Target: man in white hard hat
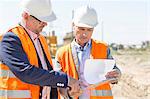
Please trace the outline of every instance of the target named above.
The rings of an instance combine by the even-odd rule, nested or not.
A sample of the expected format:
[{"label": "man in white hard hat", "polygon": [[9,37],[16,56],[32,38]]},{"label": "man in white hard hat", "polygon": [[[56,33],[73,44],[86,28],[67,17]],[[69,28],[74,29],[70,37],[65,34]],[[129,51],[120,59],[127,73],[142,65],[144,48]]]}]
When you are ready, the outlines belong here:
[{"label": "man in white hard hat", "polygon": [[[0,43],[0,98],[3,99],[51,99],[57,99],[57,90],[53,88],[61,87],[59,88],[65,88],[69,87],[72,92],[80,94],[80,82],[71,77],[70,77],[63,73],[53,71],[53,67],[50,54],[48,48],[48,46],[44,37],[40,34],[45,26],[47,25],[47,22],[50,22],[56,19],[56,17],[52,10],[50,0],[23,0],[23,10],[21,23],[14,27],[9,30],[8,31],[8,32],[4,34]],[[51,86],[51,93],[48,91]],[[51,96],[46,96],[49,95]]]},{"label": "man in white hard hat", "polygon": [[[107,83],[104,84],[92,89],[86,90],[84,89],[89,85],[86,81],[83,75],[84,73],[84,66],[86,59],[91,59],[89,58],[98,59],[112,59],[112,57],[110,51],[107,44],[91,39],[94,29],[98,23],[97,13],[96,13],[95,9],[92,8],[88,6],[84,6],[75,10],[74,14],[73,23],[73,30],[75,37],[75,39],[69,44],[61,48],[57,51],[56,58],[56,63],[54,70],[57,70],[65,72],[69,75],[75,78],[80,80],[84,86],[82,86],[82,89],[85,90],[83,94],[80,97],[79,95],[79,99],[107,99],[113,99],[112,93],[111,90],[109,83]],[[110,83],[114,83],[118,82],[118,78],[120,78],[120,70],[116,67],[118,66],[114,66],[113,70],[107,73],[106,78],[116,78],[116,80]],[[61,93],[63,97],[68,97],[69,94],[72,97],[76,96],[70,91],[66,91],[65,93],[65,89],[60,89],[60,93]],[[68,92],[68,96],[67,94]]]}]

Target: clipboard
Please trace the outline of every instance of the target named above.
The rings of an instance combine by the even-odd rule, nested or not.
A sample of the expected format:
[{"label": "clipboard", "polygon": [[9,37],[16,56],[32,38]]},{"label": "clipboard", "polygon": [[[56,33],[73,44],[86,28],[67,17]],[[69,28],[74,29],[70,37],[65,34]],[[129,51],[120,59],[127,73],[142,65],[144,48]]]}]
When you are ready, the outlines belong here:
[{"label": "clipboard", "polygon": [[116,78],[109,78],[111,79],[104,80],[95,84],[92,84],[85,88],[84,90],[91,89],[97,88],[96,87],[107,83],[111,83],[112,81],[116,81]]}]

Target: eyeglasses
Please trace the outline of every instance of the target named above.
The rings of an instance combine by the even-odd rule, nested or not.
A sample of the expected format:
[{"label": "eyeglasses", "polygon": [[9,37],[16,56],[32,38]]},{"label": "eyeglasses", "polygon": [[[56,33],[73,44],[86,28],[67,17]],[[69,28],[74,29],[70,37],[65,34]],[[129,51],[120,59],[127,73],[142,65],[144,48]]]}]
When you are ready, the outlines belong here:
[{"label": "eyeglasses", "polygon": [[37,18],[35,16],[29,15],[32,17],[38,21],[41,22],[43,22]]}]

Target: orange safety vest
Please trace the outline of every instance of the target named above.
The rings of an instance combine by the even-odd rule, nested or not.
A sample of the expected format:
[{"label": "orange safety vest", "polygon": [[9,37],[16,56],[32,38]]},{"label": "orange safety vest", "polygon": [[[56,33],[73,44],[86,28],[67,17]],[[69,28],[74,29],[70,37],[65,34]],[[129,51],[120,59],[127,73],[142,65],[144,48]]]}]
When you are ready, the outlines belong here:
[{"label": "orange safety vest", "polygon": [[0,40],[2,40],[2,35],[0,35]]},{"label": "orange safety vest", "polygon": [[[76,79],[78,79],[78,75],[77,71],[73,57],[72,49],[71,48],[71,44],[66,46],[65,46],[59,49],[57,56],[58,61],[62,67],[62,71],[66,73],[72,77]],[[108,84],[110,83],[106,83],[106,84],[101,85],[95,88],[96,89],[91,89],[90,95],[90,99],[113,99],[113,98],[110,85]],[[108,49],[107,45],[101,42],[95,41],[97,40],[92,40],[92,46],[91,53],[90,57],[94,59],[106,59],[107,57],[107,47]]]},{"label": "orange safety vest", "polygon": [[[23,82],[16,77],[5,64],[0,63],[0,99],[39,99],[40,91],[40,87],[38,85],[28,84]],[[26,54],[31,65],[38,67],[38,59],[36,51],[34,46],[33,43],[28,35],[22,26],[18,26],[14,28],[8,31],[14,33],[20,38],[22,45],[23,48]],[[41,35],[40,34],[39,38],[45,53],[51,65],[52,65],[52,62],[48,48],[45,38]]]}]

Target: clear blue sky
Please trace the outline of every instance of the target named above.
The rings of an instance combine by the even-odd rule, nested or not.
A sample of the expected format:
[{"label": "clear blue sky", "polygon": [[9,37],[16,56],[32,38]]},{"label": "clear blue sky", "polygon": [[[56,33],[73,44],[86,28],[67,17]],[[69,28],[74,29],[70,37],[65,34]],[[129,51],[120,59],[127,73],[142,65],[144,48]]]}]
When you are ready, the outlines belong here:
[{"label": "clear blue sky", "polygon": [[[52,0],[52,6],[56,14],[58,19],[54,22],[50,24],[48,28],[44,29],[47,31],[48,30],[55,30],[56,34],[57,35],[60,42],[62,43],[62,37],[66,34],[64,33],[72,31],[71,30],[71,28],[72,10],[81,6],[84,5],[90,4],[91,6],[95,8],[98,14],[99,24],[95,29],[94,33],[93,34],[93,38],[100,40],[102,39],[102,29],[103,31],[103,38],[105,42],[109,43],[116,42],[114,43],[131,44],[139,44],[141,41],[150,40],[150,0]],[[0,0],[0,13],[1,11],[0,18],[0,33],[4,32],[13,25],[20,21],[21,11],[19,3],[22,0]],[[102,27],[102,20],[103,22],[103,30]]]}]

